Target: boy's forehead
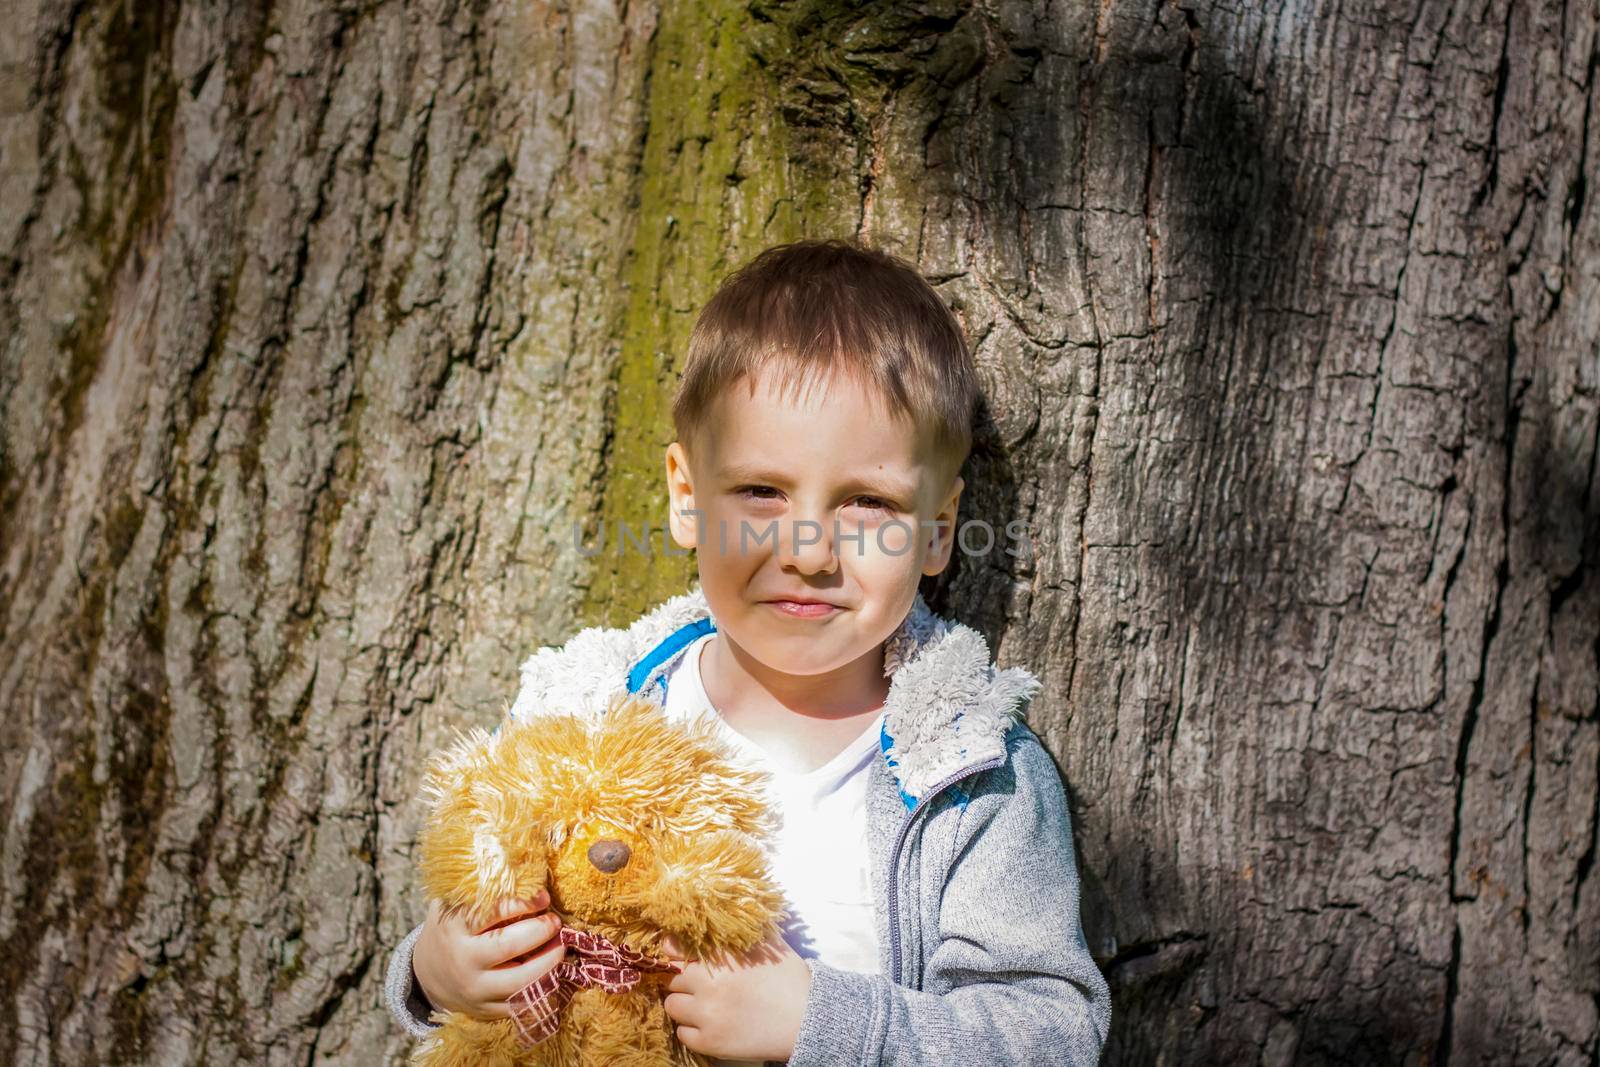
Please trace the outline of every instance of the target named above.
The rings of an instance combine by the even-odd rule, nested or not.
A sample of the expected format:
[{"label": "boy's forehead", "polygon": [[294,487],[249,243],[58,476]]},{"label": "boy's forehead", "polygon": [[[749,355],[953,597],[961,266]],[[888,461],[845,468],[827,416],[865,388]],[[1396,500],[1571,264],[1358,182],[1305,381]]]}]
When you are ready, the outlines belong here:
[{"label": "boy's forehead", "polygon": [[933,435],[893,409],[866,384],[834,379],[823,388],[781,389],[769,379],[753,388],[742,379],[721,392],[685,447],[703,473],[736,477],[781,473],[782,468],[801,466],[816,456],[830,456],[838,469],[863,467],[907,483],[922,483],[925,473],[939,465]]},{"label": "boy's forehead", "polygon": [[758,432],[786,424],[802,424],[808,429],[871,426],[916,450],[918,429],[907,414],[896,409],[876,385],[860,376],[838,371],[822,371],[790,377],[782,376],[779,367],[769,365],[752,375],[743,375],[715,398],[706,424],[713,429],[731,424]]}]

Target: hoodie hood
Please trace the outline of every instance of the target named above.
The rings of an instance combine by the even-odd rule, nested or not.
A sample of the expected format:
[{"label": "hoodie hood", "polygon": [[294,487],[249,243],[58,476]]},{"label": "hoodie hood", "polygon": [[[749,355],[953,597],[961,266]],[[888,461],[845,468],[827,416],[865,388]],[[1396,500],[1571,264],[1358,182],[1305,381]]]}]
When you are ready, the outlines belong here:
[{"label": "hoodie hood", "polygon": [[[984,636],[975,630],[932,613],[919,592],[908,615],[885,642],[884,670],[891,683],[885,703],[883,755],[904,797],[914,799],[968,767],[1005,759],[1007,730],[1025,717],[1027,704],[1041,683],[1023,667],[996,668]],[[662,602],[627,628],[590,627],[577,633],[564,646],[541,648],[522,663],[520,689],[509,713],[518,719],[556,711],[601,714],[611,698],[627,690],[627,677],[667,638],[683,628],[712,619],[700,587]],[[652,678],[676,657],[669,657],[648,669]]]}]

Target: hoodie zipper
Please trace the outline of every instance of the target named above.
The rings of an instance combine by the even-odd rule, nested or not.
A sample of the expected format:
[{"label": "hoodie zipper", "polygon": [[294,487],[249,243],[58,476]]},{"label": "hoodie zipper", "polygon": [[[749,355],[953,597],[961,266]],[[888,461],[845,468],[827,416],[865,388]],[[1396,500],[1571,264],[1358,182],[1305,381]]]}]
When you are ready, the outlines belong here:
[{"label": "hoodie zipper", "polygon": [[941,793],[949,786],[981,772],[1001,766],[1007,761],[1004,755],[985,762],[962,769],[939,783],[920,798],[901,824],[891,856],[887,889],[888,893],[888,918],[891,940],[892,982],[901,985],[901,945],[898,892],[900,855],[917,816]]}]

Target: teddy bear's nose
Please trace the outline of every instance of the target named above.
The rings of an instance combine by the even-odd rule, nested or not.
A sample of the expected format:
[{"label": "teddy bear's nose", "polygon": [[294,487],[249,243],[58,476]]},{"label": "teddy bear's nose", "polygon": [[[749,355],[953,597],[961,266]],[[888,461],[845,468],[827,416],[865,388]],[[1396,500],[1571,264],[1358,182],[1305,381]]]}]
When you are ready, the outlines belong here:
[{"label": "teddy bear's nose", "polygon": [[594,867],[604,873],[614,873],[626,865],[630,857],[630,848],[620,841],[604,839],[595,842],[588,850],[587,857]]}]

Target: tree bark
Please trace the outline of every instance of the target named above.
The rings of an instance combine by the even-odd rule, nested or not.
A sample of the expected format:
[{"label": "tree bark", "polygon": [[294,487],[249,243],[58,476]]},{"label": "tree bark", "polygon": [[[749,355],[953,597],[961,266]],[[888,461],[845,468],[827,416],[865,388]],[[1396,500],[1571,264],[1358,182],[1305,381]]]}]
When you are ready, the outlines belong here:
[{"label": "tree bark", "polygon": [[1467,10],[1420,0],[1304,7],[942,0],[905,4],[377,2],[307,5],[3,0],[0,76],[0,708],[13,727],[0,740],[0,1061],[19,1064],[400,1063],[408,1045],[381,1009],[386,952],[423,913],[412,870],[420,762],[461,724],[490,722],[510,703],[521,658],[591,622],[623,622],[691,577],[692,560],[579,547],[661,519],[668,402],[693,314],[728,269],[780,239],[860,232],[916,262],[958,313],[976,350],[987,399],[962,517],[1031,525],[1029,555],[967,552],[926,593],[1046,682],[1030,720],[1063,766],[1076,823],[1088,938],[1116,990],[1109,1063],[1589,1063],[1600,1053],[1600,471],[1600,236],[1595,7],[1498,1]]}]

